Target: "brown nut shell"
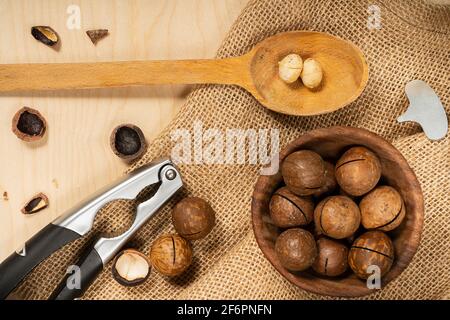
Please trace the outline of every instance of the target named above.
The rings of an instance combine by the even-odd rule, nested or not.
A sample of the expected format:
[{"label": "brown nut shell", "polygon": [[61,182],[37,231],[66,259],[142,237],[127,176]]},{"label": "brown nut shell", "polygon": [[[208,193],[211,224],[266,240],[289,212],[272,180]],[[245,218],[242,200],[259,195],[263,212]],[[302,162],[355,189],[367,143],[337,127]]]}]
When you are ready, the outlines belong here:
[{"label": "brown nut shell", "polygon": [[55,30],[48,26],[33,26],[31,29],[31,33],[34,38],[48,46],[52,46],[56,45],[59,41],[59,36]]},{"label": "brown nut shell", "polygon": [[313,235],[308,231],[298,228],[292,228],[294,229],[289,229],[280,234],[275,243],[275,250],[281,264],[287,269],[291,271],[301,271],[310,267],[313,263],[317,256],[317,247]]},{"label": "brown nut shell", "polygon": [[281,171],[284,181],[289,189],[294,193],[301,196],[306,196],[311,195],[318,191],[322,187],[323,187],[326,181],[325,174],[325,163],[320,155],[310,150],[301,150],[292,153],[286,157],[281,166]]},{"label": "brown nut shell", "polygon": [[380,186],[368,193],[361,201],[359,205],[361,213],[362,224],[367,229],[376,229],[384,231],[389,231],[394,229],[400,225],[404,218],[406,213],[404,202],[400,194],[393,188],[389,186]]},{"label": "brown nut shell", "polygon": [[336,164],[335,171],[336,180],[341,188],[350,195],[355,196],[360,196],[367,193],[375,187],[381,176],[381,163],[376,154],[364,147],[359,146],[357,147],[353,147],[345,152],[341,157]]},{"label": "brown nut shell", "polygon": [[34,196],[31,200],[29,200],[21,210],[22,213],[27,215],[36,213],[47,208],[49,204],[49,200],[47,196],[46,195],[42,193],[38,193],[38,194]]},{"label": "brown nut shell", "polygon": [[96,29],[92,30],[87,30],[86,33],[89,38],[90,38],[91,42],[95,45],[97,44],[97,42],[106,37],[109,33],[108,29]]},{"label": "brown nut shell", "polygon": [[320,188],[316,191],[314,192],[314,196],[319,197],[328,194],[332,193],[336,188],[337,186],[337,182],[335,176],[335,166],[331,163],[327,161],[325,161],[325,184]]},{"label": "brown nut shell", "polygon": [[269,203],[270,215],[274,224],[279,227],[283,228],[287,228],[306,225],[313,221],[314,205],[310,197],[305,197],[297,196],[290,191],[287,187],[282,187],[273,194]]},{"label": "brown nut shell", "polygon": [[145,140],[144,134],[140,128],[132,124],[123,124],[116,127],[112,132],[110,138],[110,144],[113,151],[117,156],[127,161],[132,161],[137,159],[141,157],[145,152],[147,148],[147,144]]},{"label": "brown nut shell", "polygon": [[177,232],[183,237],[190,240],[195,240],[203,238],[212,230],[215,224],[215,215],[214,211],[208,202],[198,197],[189,197],[183,199],[177,204],[172,212],[172,222]]},{"label": "brown nut shell", "polygon": [[318,255],[312,266],[313,270],[318,273],[322,275],[329,276],[338,276],[342,274],[347,270],[348,264],[348,248],[343,244],[337,241],[329,239],[325,237],[321,237],[317,242]]},{"label": "brown nut shell", "polygon": [[40,140],[45,134],[47,126],[47,123],[45,119],[38,110],[33,109],[28,107],[24,107],[17,111],[12,120],[12,130],[17,137],[22,140],[29,142]]},{"label": "brown nut shell", "polygon": [[193,252],[190,244],[187,240],[176,234],[167,234],[161,236],[157,239],[156,239],[151,248],[150,255],[150,259],[153,267],[160,273],[167,276],[176,276],[181,274],[189,267],[192,262]]},{"label": "brown nut shell", "polygon": [[319,233],[321,233],[335,239],[342,239],[351,236],[359,227],[361,218],[358,206],[348,197],[339,195],[337,196],[331,196],[324,199],[316,206],[314,213],[314,221]]},{"label": "brown nut shell", "polygon": [[112,269],[112,273],[113,277],[116,281],[122,285],[127,286],[137,286],[145,282],[148,278],[150,274],[151,268],[150,263],[147,256],[140,252],[134,249],[127,249],[120,252],[115,258],[113,262]]},{"label": "brown nut shell", "polygon": [[371,266],[378,266],[380,269],[380,276],[384,276],[391,268],[394,258],[394,247],[390,238],[384,233],[380,231],[368,231],[355,240],[350,249],[348,260],[349,265],[357,276],[362,279],[366,279],[374,272],[368,269]]}]

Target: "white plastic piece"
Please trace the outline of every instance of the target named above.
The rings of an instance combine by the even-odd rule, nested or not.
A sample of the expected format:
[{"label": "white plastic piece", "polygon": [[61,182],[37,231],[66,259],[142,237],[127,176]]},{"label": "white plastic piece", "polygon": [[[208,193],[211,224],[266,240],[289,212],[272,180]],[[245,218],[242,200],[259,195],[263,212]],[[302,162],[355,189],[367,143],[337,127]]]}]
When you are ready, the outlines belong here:
[{"label": "white plastic piece", "polygon": [[406,112],[397,119],[398,122],[413,121],[419,123],[427,137],[432,140],[440,140],[446,136],[448,129],[448,120],[443,106],[438,96],[435,92],[426,82],[419,80],[413,80],[406,84],[405,91],[410,103],[410,104]]}]

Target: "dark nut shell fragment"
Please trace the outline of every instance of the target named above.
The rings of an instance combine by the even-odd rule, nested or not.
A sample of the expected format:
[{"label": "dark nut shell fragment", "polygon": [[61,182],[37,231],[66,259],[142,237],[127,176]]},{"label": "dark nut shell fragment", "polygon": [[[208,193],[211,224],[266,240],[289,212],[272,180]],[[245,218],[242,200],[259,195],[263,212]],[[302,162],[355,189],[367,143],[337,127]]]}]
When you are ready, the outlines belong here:
[{"label": "dark nut shell fragment", "polygon": [[190,244],[187,240],[176,234],[167,234],[161,236],[157,239],[156,239],[151,248],[150,255],[150,259],[153,267],[162,274],[168,276],[176,276],[181,274],[189,267],[192,262],[193,252]]},{"label": "dark nut shell fragment", "polygon": [[198,197],[187,197],[180,201],[175,207],[172,213],[172,220],[175,230],[183,237],[190,240],[195,240],[203,238],[211,231],[215,224],[215,215],[214,211],[208,202]]},{"label": "dark nut shell fragment", "polygon": [[108,29],[97,29],[93,30],[90,30],[86,31],[86,33],[94,45],[96,45],[98,41],[104,38],[109,34]]},{"label": "dark nut shell fragment", "polygon": [[114,153],[119,157],[125,160],[130,161],[134,160],[140,157],[145,153],[147,146],[144,135],[142,131],[139,127],[131,124],[124,124],[116,127],[113,131],[111,135],[110,140],[111,147]]},{"label": "dark nut shell fragment", "polygon": [[28,107],[24,107],[17,111],[12,120],[12,130],[18,138],[28,142],[35,141],[41,139],[45,135],[47,124],[45,119],[40,112],[34,109]]},{"label": "dark nut shell fragment", "polygon": [[294,194],[286,187],[282,187],[273,194],[269,204],[270,215],[274,224],[279,227],[283,228],[287,228],[306,225],[310,223],[313,219],[314,205],[311,198],[298,196]]},{"label": "dark nut shell fragment", "polygon": [[38,212],[48,207],[49,203],[48,197],[44,194],[40,193],[36,195],[29,201],[28,201],[21,211],[24,214],[33,214]]},{"label": "dark nut shell fragment", "polygon": [[311,267],[317,256],[317,250],[316,243],[312,234],[304,229],[296,228],[289,229],[280,234],[275,243],[275,250],[279,259],[281,264],[287,269],[291,271],[301,271]]},{"label": "dark nut shell fragment", "polygon": [[325,175],[325,163],[320,155],[310,150],[301,150],[290,154],[286,157],[281,165],[281,171],[284,181],[289,189],[294,193],[301,196],[311,195],[318,191],[325,183],[326,180]]},{"label": "dark nut shell fragment", "polygon": [[366,279],[371,275],[368,269],[371,266],[378,266],[380,269],[381,276],[384,276],[391,268],[394,258],[394,247],[390,238],[384,233],[380,231],[370,231],[363,234],[355,240],[350,249],[348,260],[349,265],[354,272],[359,278]]},{"label": "dark nut shell fragment", "polygon": [[113,278],[119,283],[125,286],[136,286],[141,284],[145,282],[149,277],[151,268],[150,263],[147,256],[140,252],[134,249],[128,249],[122,251],[118,254],[114,260],[113,264],[112,269]]},{"label": "dark nut shell fragment", "polygon": [[35,26],[31,28],[31,33],[35,39],[49,46],[53,46],[59,42],[59,37],[56,31],[51,28],[52,27],[46,26]]}]

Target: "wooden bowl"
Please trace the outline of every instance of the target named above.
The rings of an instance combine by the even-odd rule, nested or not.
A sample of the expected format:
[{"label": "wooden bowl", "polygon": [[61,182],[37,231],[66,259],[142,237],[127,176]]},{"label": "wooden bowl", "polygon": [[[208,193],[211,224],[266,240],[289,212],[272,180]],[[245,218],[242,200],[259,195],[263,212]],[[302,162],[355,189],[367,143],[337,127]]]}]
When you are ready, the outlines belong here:
[{"label": "wooden bowl", "polygon": [[[288,154],[301,149],[308,149],[317,152],[324,158],[335,162],[342,153],[351,146],[359,145],[367,147],[377,154],[380,159],[382,167],[382,181],[398,190],[404,199],[406,210],[406,217],[399,227],[388,233],[393,241],[395,249],[395,257],[393,265],[389,272],[381,279],[383,287],[402,272],[409,264],[417,250],[420,241],[423,223],[424,210],[423,197],[420,185],[414,173],[401,153],[391,144],[379,136],[366,130],[349,127],[331,127],[311,131],[290,143],[280,154],[280,164]],[[322,277],[309,270],[302,272],[290,272],[281,265],[274,250],[274,246],[276,238],[282,230],[273,225],[269,212],[269,201],[274,191],[283,184],[281,173],[270,176],[260,176],[256,184],[252,198],[252,217],[254,233],[258,244],[265,256],[280,274],[295,285],[310,292],[332,296],[353,297],[366,295],[374,291],[374,289],[368,289],[365,281],[358,279],[350,270],[341,277],[334,278]]]}]

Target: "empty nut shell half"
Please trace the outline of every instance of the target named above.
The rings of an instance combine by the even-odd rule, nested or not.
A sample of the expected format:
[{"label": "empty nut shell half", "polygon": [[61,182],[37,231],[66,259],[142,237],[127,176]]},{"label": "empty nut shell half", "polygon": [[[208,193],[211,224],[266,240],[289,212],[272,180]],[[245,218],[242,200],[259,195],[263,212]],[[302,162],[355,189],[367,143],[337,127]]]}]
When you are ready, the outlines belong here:
[{"label": "empty nut shell half", "polygon": [[35,26],[31,28],[31,33],[35,39],[49,46],[53,46],[59,42],[59,37],[56,31],[51,28],[52,27],[46,26]]},{"label": "empty nut shell half", "polygon": [[135,125],[129,124],[124,124],[116,127],[113,131],[111,135],[110,140],[111,147],[114,153],[119,157],[127,161],[132,161],[139,158],[145,153],[147,146],[144,135],[141,129]]},{"label": "empty nut shell half", "polygon": [[45,135],[47,124],[45,119],[40,112],[34,109],[28,107],[24,107],[17,111],[12,120],[12,130],[18,138],[28,142],[35,141],[41,139]]},{"label": "empty nut shell half", "polygon": [[151,268],[150,263],[146,255],[134,249],[128,249],[119,253],[116,257],[113,263],[112,269],[112,273],[115,280],[119,283],[125,286],[136,286],[141,284],[145,282],[149,277]]},{"label": "empty nut shell half", "polygon": [[49,203],[48,197],[44,194],[42,193],[38,193],[40,194],[35,195],[32,199],[28,201],[21,211],[22,213],[27,215],[36,213],[48,207]]}]

